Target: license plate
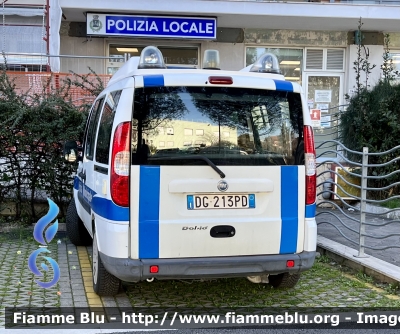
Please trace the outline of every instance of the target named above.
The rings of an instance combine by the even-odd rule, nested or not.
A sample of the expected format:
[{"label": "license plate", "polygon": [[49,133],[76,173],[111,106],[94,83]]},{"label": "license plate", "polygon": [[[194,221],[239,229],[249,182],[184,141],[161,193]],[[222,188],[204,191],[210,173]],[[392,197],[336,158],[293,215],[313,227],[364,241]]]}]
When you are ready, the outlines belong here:
[{"label": "license plate", "polygon": [[248,209],[255,208],[255,194],[206,194],[202,195],[187,195],[187,210],[212,209]]}]

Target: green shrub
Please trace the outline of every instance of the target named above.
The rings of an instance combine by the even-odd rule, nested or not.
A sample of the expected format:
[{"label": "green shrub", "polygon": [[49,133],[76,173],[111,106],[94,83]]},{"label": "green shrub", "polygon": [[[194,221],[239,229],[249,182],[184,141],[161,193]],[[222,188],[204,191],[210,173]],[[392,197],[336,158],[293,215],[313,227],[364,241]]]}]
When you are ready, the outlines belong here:
[{"label": "green shrub", "polygon": [[[400,85],[394,79],[400,75],[395,69],[390,51],[390,34],[384,34],[384,45],[383,62],[381,66],[382,76],[381,80],[371,90],[367,79],[375,65],[369,64],[369,49],[362,44],[363,35],[361,29],[363,24],[360,17],[357,34],[360,37],[356,40],[357,48],[357,58],[353,63],[355,72],[356,84],[355,88],[356,94],[351,98],[347,97],[349,104],[347,110],[340,114],[340,141],[348,148],[354,151],[362,152],[364,147],[368,147],[370,153],[381,153],[392,149],[399,145],[400,125]],[[400,194],[398,185],[390,186],[396,182],[400,182],[400,173],[396,172],[400,170],[400,161],[396,161],[384,167],[369,167],[368,176],[384,176],[393,173],[390,177],[379,179],[369,179],[367,187],[372,188],[388,188],[384,190],[368,191],[368,197],[381,200],[385,200],[394,195]],[[384,155],[368,156],[368,164],[384,164],[399,157],[400,148]],[[346,153],[349,159],[356,162],[362,162],[362,154]],[[361,81],[362,73],[366,81]]]},{"label": "green shrub", "polygon": [[[60,206],[61,217],[65,214],[63,204],[68,201],[72,194],[73,174],[76,169],[76,164],[66,163],[63,157],[63,142],[82,138],[87,113],[89,105],[75,106],[71,101],[69,92],[76,82],[82,83],[82,77],[72,80],[67,80],[58,88],[51,87],[52,77],[47,81],[40,93],[26,92],[20,93],[15,85],[8,77],[6,71],[2,71],[0,77],[0,202],[14,202],[16,206],[16,219],[26,218],[31,223],[36,221],[38,214],[34,209],[34,204],[41,200],[45,201],[47,196]],[[97,91],[102,89],[101,85]]]},{"label": "green shrub", "polygon": [[[348,109],[340,115],[340,120],[341,140],[346,147],[352,150],[362,152],[363,147],[368,147],[369,152],[383,152],[391,149],[399,145],[400,131],[400,84],[390,84],[390,81],[381,81],[370,90],[364,89],[359,94],[350,99]],[[369,169],[369,175],[379,176],[386,175],[392,172],[400,169],[400,162],[398,161],[387,166]],[[374,180],[370,179],[368,182],[368,187],[383,187],[400,181],[400,172],[390,177],[380,180]],[[376,156],[369,156],[369,164],[380,164],[385,163],[399,156],[400,148],[388,154]],[[398,187],[394,187],[388,192],[380,192],[372,197],[383,199],[398,193]],[[361,162],[361,155],[352,154],[348,154],[349,158],[354,161]]]}]

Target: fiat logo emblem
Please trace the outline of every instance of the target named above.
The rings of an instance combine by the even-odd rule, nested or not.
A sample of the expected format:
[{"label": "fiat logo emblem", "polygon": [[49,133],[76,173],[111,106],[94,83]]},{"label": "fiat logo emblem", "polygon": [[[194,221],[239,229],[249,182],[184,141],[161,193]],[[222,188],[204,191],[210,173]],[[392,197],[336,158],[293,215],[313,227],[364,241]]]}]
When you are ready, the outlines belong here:
[{"label": "fiat logo emblem", "polygon": [[220,180],[222,181],[218,182],[217,186],[218,190],[220,190],[222,192],[227,190],[228,188],[228,183],[226,181]]}]

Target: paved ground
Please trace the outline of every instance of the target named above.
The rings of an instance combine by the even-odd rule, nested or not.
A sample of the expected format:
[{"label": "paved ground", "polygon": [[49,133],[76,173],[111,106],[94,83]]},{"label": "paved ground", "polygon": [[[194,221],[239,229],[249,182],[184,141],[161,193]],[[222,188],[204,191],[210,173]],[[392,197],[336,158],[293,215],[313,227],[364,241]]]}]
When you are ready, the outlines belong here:
[{"label": "paved ground", "polygon": [[51,257],[57,260],[61,270],[61,277],[57,285],[50,289],[42,289],[33,282],[38,278],[31,273],[27,265],[27,259],[30,253],[37,248],[37,243],[29,238],[22,237],[16,239],[0,241],[0,315],[0,326],[4,326],[4,307],[20,306],[37,307],[103,307],[119,311],[126,307],[157,307],[165,310],[173,308],[186,309],[195,307],[224,309],[228,307],[271,307],[275,308],[304,307],[376,307],[389,306],[400,307],[400,298],[360,281],[355,280],[353,276],[343,273],[337,265],[326,258],[321,258],[310,271],[304,272],[300,281],[293,290],[277,290],[268,285],[253,284],[245,279],[224,279],[205,281],[160,281],[135,283],[125,283],[122,292],[114,297],[98,297],[93,291],[91,279],[91,247],[74,247],[67,238],[55,238],[53,243],[49,246]]},{"label": "paved ground", "polygon": [[[77,247],[70,243],[68,239],[62,236],[54,240],[48,248],[51,252],[50,257],[56,260],[60,268],[60,278],[57,285],[48,289],[43,289],[36,284],[34,280],[49,281],[53,275],[51,267],[47,277],[38,277],[31,273],[28,267],[28,257],[34,250],[38,248],[38,244],[25,234],[20,239],[14,238],[0,240],[0,315],[4,316],[4,307],[24,307],[109,307],[120,308],[132,305],[124,291],[113,297],[100,297],[94,293],[92,283],[91,258],[91,247]],[[4,318],[0,317],[0,327],[4,325]]]},{"label": "paved ground", "polygon": [[[376,238],[365,237],[365,253],[400,267],[400,221],[391,223],[393,220],[379,216],[366,214],[366,223],[377,225],[376,226],[366,225],[366,234]],[[344,214],[337,209],[318,208],[316,218],[318,226],[318,234],[330,239],[358,250],[358,236],[360,213],[344,210]],[[357,243],[353,243],[341,235],[340,232],[349,238]],[[389,246],[396,246],[396,248],[381,249]],[[384,238],[382,237],[397,234],[397,235]],[[352,231],[351,229],[357,231],[357,233]],[[376,249],[368,248],[369,246]]]},{"label": "paved ground", "polygon": [[[264,284],[253,284],[245,279],[224,279],[204,281],[161,281],[133,283],[124,283],[121,293],[113,297],[98,297],[93,291],[91,265],[92,247],[74,247],[61,231],[49,246],[50,256],[57,260],[61,271],[60,280],[54,288],[46,289],[41,288],[33,281],[37,279],[50,280],[53,273],[49,272],[48,277],[42,278],[34,276],[29,270],[27,260],[32,251],[38,248],[38,244],[33,240],[31,231],[25,232],[11,234],[6,237],[0,235],[0,329],[4,324],[4,308],[16,306],[35,307],[99,307],[119,313],[126,307],[155,307],[165,310],[173,308],[186,309],[195,307],[210,308],[243,307],[271,308],[305,307],[309,308],[334,307],[400,307],[399,291],[378,289],[370,284],[355,279],[354,275],[347,274],[337,264],[326,258],[320,258],[311,270],[304,272],[297,286],[289,290],[278,290]],[[342,231],[348,230],[339,224],[338,217],[349,227],[358,232],[358,223],[350,219],[357,219],[359,215],[350,212],[345,216],[337,210],[319,209],[317,218],[319,234],[336,241],[356,248],[353,244],[341,236],[334,227],[323,222],[330,222]],[[388,220],[369,215],[367,221],[381,226],[367,228],[367,232],[378,235],[398,233],[398,224],[384,225]],[[365,250],[370,254],[400,267],[399,249],[393,248],[386,250]],[[373,240],[367,237],[367,245],[381,248],[393,243],[399,245],[400,237],[395,236],[388,238]],[[357,233],[345,231],[346,235],[357,241]]]},{"label": "paved ground", "polygon": [[113,297],[99,297],[93,290],[91,262],[92,247],[77,247],[70,243],[67,238],[63,238],[61,244],[58,245],[59,263],[61,270],[61,277],[59,281],[59,288],[61,292],[60,299],[60,307],[67,307],[71,306],[80,307],[124,307],[131,306],[130,302],[123,291],[119,294]]}]

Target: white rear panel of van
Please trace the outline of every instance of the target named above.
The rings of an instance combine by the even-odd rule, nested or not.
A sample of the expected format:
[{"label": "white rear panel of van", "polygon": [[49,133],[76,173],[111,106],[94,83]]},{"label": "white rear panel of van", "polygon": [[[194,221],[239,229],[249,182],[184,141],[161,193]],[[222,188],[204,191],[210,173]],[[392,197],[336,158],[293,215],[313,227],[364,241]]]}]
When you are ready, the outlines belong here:
[{"label": "white rear panel of van", "polygon": [[[217,185],[221,178],[210,166],[131,166],[131,257],[136,259],[157,258],[178,258],[278,254],[297,253],[303,251],[305,216],[305,176],[305,166],[218,166],[226,175],[225,181],[229,184],[225,193],[218,190]],[[255,195],[255,208],[202,209],[196,211],[188,207],[188,195]],[[215,238],[210,235],[211,228],[218,225],[230,225],[236,230],[234,236],[230,237]]]}]

